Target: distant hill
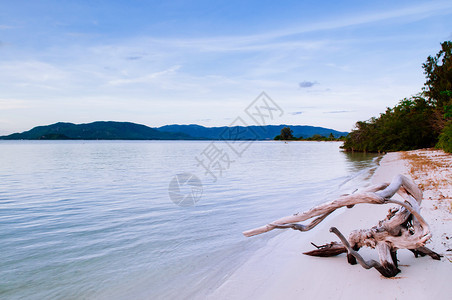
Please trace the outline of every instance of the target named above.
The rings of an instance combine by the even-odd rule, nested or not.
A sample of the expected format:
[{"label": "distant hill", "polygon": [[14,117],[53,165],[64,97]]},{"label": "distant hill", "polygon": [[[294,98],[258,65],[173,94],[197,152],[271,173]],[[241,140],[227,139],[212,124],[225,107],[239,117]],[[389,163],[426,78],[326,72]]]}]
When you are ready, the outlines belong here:
[{"label": "distant hill", "polygon": [[273,140],[275,136],[280,135],[281,129],[287,126],[291,128],[295,137],[300,137],[307,138],[317,134],[328,137],[331,132],[336,138],[343,136],[347,136],[348,132],[342,132],[327,128],[302,125],[277,125],[255,126],[241,127],[243,126],[229,127],[205,127],[193,124],[191,125],[168,125],[157,128],[158,130],[168,132],[178,132],[187,134],[195,138],[202,138],[215,140],[220,139],[227,139],[226,135],[230,132],[236,131],[240,133],[240,139],[256,139],[264,140],[269,139]]},{"label": "distant hill", "polygon": [[203,140],[238,139],[245,140],[250,139],[267,140],[271,140],[278,135],[283,127],[288,126],[292,129],[295,137],[310,137],[316,134],[327,136],[331,133],[336,137],[345,136],[348,132],[341,132],[331,129],[320,127],[293,125],[277,125],[238,127],[205,127],[198,125],[168,125],[157,128],[153,128],[143,125],[127,122],[100,121],[86,124],[58,123],[45,126],[39,126],[27,131],[4,136],[0,136],[0,139],[7,140],[17,140],[21,139],[28,140],[135,140]]},{"label": "distant hill", "polygon": [[193,139],[193,138],[183,133],[163,132],[147,126],[133,123],[125,122],[100,121],[87,124],[58,123],[46,126],[39,126],[22,133],[16,133],[6,136],[0,137],[0,139],[15,140],[19,139],[32,140],[54,140],[69,139],[92,140],[170,140]]}]

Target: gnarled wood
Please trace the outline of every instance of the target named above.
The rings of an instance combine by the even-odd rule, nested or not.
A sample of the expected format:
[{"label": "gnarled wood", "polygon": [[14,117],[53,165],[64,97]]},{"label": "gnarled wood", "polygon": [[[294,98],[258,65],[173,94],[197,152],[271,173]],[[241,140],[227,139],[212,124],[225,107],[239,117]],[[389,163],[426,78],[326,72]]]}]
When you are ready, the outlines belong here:
[{"label": "gnarled wood", "polygon": [[342,253],[347,253],[347,249],[342,243],[334,242],[334,241],[330,243],[325,245],[319,246],[314,245],[316,244],[310,243],[313,244],[317,249],[318,250],[314,250],[307,252],[302,253],[308,255],[312,256],[327,257],[334,256],[338,255]]},{"label": "gnarled wood", "polygon": [[[399,205],[400,208],[390,210],[388,216],[377,225],[369,229],[362,229],[351,232],[347,240],[337,228],[333,227],[329,230],[337,235],[342,243],[334,242],[321,246],[314,245],[318,249],[303,253],[312,256],[333,256],[343,253],[347,253],[348,262],[352,264],[358,263],[366,269],[375,268],[385,277],[392,277],[399,273],[397,261],[397,250],[402,248],[411,250],[416,257],[428,255],[435,259],[440,259],[440,255],[425,247],[425,243],[432,237],[428,224],[420,214],[420,207],[422,200],[422,193],[412,180],[402,175],[397,175],[390,184],[382,184],[370,187],[363,192],[350,195],[345,195],[335,200],[317,206],[303,213],[299,213],[276,220],[264,226],[246,231],[242,234],[248,237],[270,231],[270,230],[290,228],[301,231],[307,231],[312,229],[338,208],[345,207],[351,208],[355,205],[360,203],[381,204],[391,203]],[[363,246],[377,249],[380,258],[380,262],[372,260],[365,261],[358,252]],[[396,193],[400,195],[404,201],[391,199]],[[308,225],[297,224],[315,217]]]},{"label": "gnarled wood", "polygon": [[353,256],[363,268],[367,269],[374,268],[378,270],[383,276],[388,277],[392,277],[400,272],[395,263],[393,262],[391,254],[390,249],[387,245],[382,243],[377,245],[377,249],[379,253],[380,259],[380,263],[374,260],[370,260],[366,261],[360,254],[351,247],[347,240],[337,228],[333,227],[329,230],[337,235],[343,244],[346,248],[349,254]]}]

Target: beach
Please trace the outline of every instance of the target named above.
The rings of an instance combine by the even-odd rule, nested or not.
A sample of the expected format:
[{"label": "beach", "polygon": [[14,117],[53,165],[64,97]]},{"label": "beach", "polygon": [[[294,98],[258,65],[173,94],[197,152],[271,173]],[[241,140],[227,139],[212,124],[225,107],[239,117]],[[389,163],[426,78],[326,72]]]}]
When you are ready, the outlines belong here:
[{"label": "beach", "polygon": [[[342,152],[336,142],[256,142],[216,183],[203,176],[204,196],[194,207],[178,207],[168,196],[168,181],[182,170],[201,175],[193,166],[194,157],[212,142],[171,141],[3,141],[0,150],[0,185],[3,213],[0,222],[4,267],[0,269],[1,299],[239,299],[278,299],[282,298],[305,299],[371,298],[398,299],[413,295],[412,299],[429,298],[446,299],[450,294],[451,257],[450,212],[450,174],[445,166],[450,163],[451,156],[439,156],[442,152],[418,151],[402,153],[407,161],[399,159],[401,152],[384,155]],[[296,213],[381,181],[390,181],[394,175],[401,172],[412,178],[425,189],[422,213],[431,227],[433,238],[428,247],[444,255],[441,262],[428,257],[416,258],[407,250],[399,250],[400,272],[394,279],[383,278],[375,269],[367,270],[358,265],[349,265],[344,254],[332,258],[310,257],[301,253],[315,249],[311,242],[319,246],[339,239],[328,230],[333,225],[347,236],[351,230],[371,227],[386,216],[389,205],[357,205],[351,209],[342,208],[328,217],[311,231],[278,230],[248,238],[242,235],[243,231],[264,225],[278,218]],[[364,248],[359,251],[365,259],[378,259],[376,251]]]},{"label": "beach", "polygon": [[[344,208],[326,219],[311,231],[305,232],[286,230],[272,239],[239,268],[218,288],[209,295],[209,299],[332,299],[436,299],[450,299],[452,295],[452,286],[449,281],[452,276],[452,205],[451,173],[452,156],[439,150],[428,149],[403,152],[387,153],[380,162],[379,166],[369,181],[369,185],[384,182],[390,182],[395,175],[401,174],[411,177],[423,192],[424,197],[421,207],[421,214],[428,223],[433,236],[426,246],[443,256],[439,262],[427,256],[415,258],[411,252],[405,249],[398,251],[399,268],[401,272],[392,278],[385,278],[374,269],[367,270],[358,265],[349,265],[344,254],[327,258],[306,256],[301,253],[314,249],[310,242],[320,245],[339,240],[336,236],[329,232],[330,226],[336,226],[346,237],[352,230],[370,228],[386,217],[388,209],[395,205],[374,205],[362,204],[350,209]],[[366,260],[371,259],[378,260],[378,255],[374,249],[363,248],[359,252]],[[273,220],[262,220],[262,224]]]}]

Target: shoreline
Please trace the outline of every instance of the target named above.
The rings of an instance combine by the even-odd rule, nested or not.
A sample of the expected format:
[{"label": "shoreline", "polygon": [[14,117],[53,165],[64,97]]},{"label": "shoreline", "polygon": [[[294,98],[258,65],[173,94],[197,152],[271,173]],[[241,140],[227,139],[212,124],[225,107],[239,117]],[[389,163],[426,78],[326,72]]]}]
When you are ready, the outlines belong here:
[{"label": "shoreline", "polygon": [[[328,299],[358,299],[365,295],[371,299],[423,299],[428,298],[449,299],[452,294],[452,287],[449,283],[452,276],[452,250],[452,235],[448,229],[452,224],[452,204],[450,183],[451,173],[447,168],[452,162],[452,156],[439,150],[424,149],[406,152],[391,152],[384,156],[368,183],[390,182],[395,175],[402,174],[410,176],[419,185],[424,186],[424,197],[421,207],[421,213],[430,226],[433,236],[426,246],[444,256],[440,262],[427,257],[415,258],[411,252],[404,249],[398,251],[400,273],[394,278],[384,278],[374,269],[367,270],[358,265],[348,265],[345,254],[327,258],[306,256],[301,253],[314,249],[310,242],[320,245],[339,239],[327,230],[334,225],[347,236],[351,230],[372,227],[380,220],[385,218],[388,210],[392,205],[378,205],[362,204],[350,209],[341,209],[340,213],[331,216],[310,231],[301,233],[296,231],[288,230],[269,241],[267,245],[260,249],[219,287],[209,295],[207,299],[247,299],[252,297],[259,299],[298,298],[309,299],[313,298]],[[417,163],[410,161],[414,158],[425,159],[430,164],[434,165],[437,170],[421,168],[417,171],[412,168]],[[379,259],[375,249],[364,248],[359,251],[365,259]],[[439,178],[440,183],[434,183],[435,178]]]}]

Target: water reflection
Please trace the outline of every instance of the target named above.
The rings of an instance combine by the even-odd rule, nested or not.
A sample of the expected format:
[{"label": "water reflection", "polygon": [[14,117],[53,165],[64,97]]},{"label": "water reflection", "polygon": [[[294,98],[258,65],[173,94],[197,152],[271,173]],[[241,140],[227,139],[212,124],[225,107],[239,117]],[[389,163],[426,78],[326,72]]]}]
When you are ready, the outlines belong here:
[{"label": "water reflection", "polygon": [[364,168],[370,167],[374,164],[375,160],[379,160],[384,156],[381,154],[375,153],[355,152],[341,151],[349,164],[348,165],[348,170],[353,172],[357,172],[363,169]]}]

